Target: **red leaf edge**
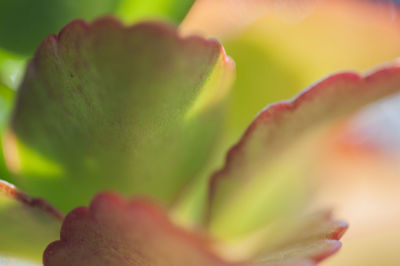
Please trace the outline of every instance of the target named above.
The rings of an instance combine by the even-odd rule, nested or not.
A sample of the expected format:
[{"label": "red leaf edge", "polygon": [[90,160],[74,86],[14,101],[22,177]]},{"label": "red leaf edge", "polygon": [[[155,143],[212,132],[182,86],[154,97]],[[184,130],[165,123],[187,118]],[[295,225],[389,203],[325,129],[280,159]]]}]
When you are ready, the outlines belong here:
[{"label": "red leaf edge", "polygon": [[55,218],[60,221],[63,221],[64,217],[64,216],[60,211],[50,204],[43,199],[41,198],[33,198],[24,193],[20,191],[13,185],[7,182],[0,180],[0,192],[11,198],[12,198],[28,207],[35,208],[42,210]]},{"label": "red leaf edge", "polygon": [[349,83],[357,84],[373,82],[389,75],[400,75],[400,63],[396,63],[393,65],[385,67],[364,76],[355,72],[345,72],[332,75],[322,79],[316,82],[304,90],[292,99],[275,103],[267,106],[255,117],[238,142],[229,149],[225,158],[225,162],[223,167],[212,174],[209,181],[208,208],[205,218],[207,222],[209,219],[211,204],[216,191],[217,185],[222,175],[222,177],[230,171],[232,166],[232,158],[237,155],[244,152],[243,149],[250,138],[253,131],[257,128],[259,124],[263,124],[267,123],[274,124],[285,114],[295,112],[312,99],[327,87],[329,87],[339,81],[345,80]]}]

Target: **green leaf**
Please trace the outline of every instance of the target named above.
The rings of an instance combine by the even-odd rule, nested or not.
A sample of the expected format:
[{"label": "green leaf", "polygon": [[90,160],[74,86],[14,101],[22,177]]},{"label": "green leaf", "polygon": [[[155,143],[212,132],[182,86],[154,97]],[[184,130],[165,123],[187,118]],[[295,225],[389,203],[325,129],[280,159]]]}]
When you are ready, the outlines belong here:
[{"label": "green leaf", "polygon": [[11,175],[6,165],[3,150],[3,140],[2,138],[5,132],[5,130],[9,121],[9,116],[11,112],[12,106],[14,102],[15,91],[4,85],[0,81],[0,137],[1,135],[0,143],[2,144],[0,150],[0,174],[1,178],[7,180],[5,181],[10,181],[10,177]]},{"label": "green leaf", "polygon": [[187,199],[182,205],[178,206],[176,212],[182,220],[197,224],[201,222],[201,217],[204,213],[204,204],[207,200],[207,185],[209,177],[215,170],[223,166],[226,151],[234,144],[238,141],[246,127],[250,124],[256,113],[264,107],[266,103],[270,103],[293,96],[298,90],[298,85],[301,79],[296,73],[290,65],[280,61],[280,55],[268,49],[265,45],[261,45],[255,40],[242,39],[242,40],[227,41],[224,45],[225,49],[229,52],[229,57],[236,58],[235,63],[237,71],[236,78],[231,90],[228,101],[228,114],[226,120],[226,127],[212,159],[212,163],[202,174],[202,181],[194,184],[192,190],[187,193]]},{"label": "green leaf", "polygon": [[[344,234],[348,227],[347,223],[337,220],[332,219],[331,211],[323,211],[301,217],[297,215],[288,219],[282,219],[273,225],[263,230],[262,237],[259,236],[260,241],[257,246],[254,257],[256,261],[261,261],[265,263],[274,263],[293,260],[309,260],[316,264],[337,252],[341,248],[341,244],[339,240]],[[277,242],[271,239],[279,239]]]},{"label": "green leaf", "polygon": [[178,23],[183,19],[195,0],[153,0],[149,1],[133,0],[121,0],[116,12],[117,15],[126,22],[130,23],[145,19],[166,19],[176,23]]},{"label": "green leaf", "polygon": [[89,25],[77,20],[64,28],[58,36],[51,36],[43,42],[29,66],[23,83],[20,89],[9,135],[6,155],[11,167],[18,176],[19,185],[32,194],[39,195],[50,200],[57,206],[65,210],[87,203],[96,192],[102,189],[112,189],[128,195],[147,195],[158,199],[167,204],[174,200],[185,185],[192,180],[208,160],[222,128],[225,108],[224,100],[233,69],[219,43],[196,37],[180,38],[175,30],[163,24],[145,23],[126,28],[113,19],[101,19]]},{"label": "green leaf", "polygon": [[172,223],[170,219],[158,205],[146,199],[136,199],[125,201],[115,194],[105,193],[100,193],[92,201],[89,207],[80,207],[70,212],[64,220],[61,231],[60,240],[51,243],[44,252],[43,261],[45,266],[86,266],[119,265],[124,266],[135,265],[174,266],[185,265],[246,266],[311,266],[337,251],[341,244],[337,240],[342,236],[347,227],[344,223],[332,220],[326,213],[313,215],[302,219],[300,224],[285,223],[287,235],[280,242],[268,248],[265,244],[252,258],[226,261],[216,253],[211,247],[216,244],[195,232],[187,231]]},{"label": "green leaf", "polygon": [[43,39],[49,34],[57,32],[67,23],[74,19],[80,18],[85,19],[92,19],[100,15],[109,14],[115,10],[119,0],[84,0],[78,1],[56,0],[2,0],[0,4],[0,46],[5,48],[11,51],[25,55],[31,55]]},{"label": "green leaf", "polygon": [[24,73],[23,72],[26,66],[26,58],[22,57],[6,51],[0,48],[0,83],[2,83],[10,88],[15,89],[19,86],[22,77]]},{"label": "green leaf", "polygon": [[40,262],[42,257],[42,254],[48,244],[57,239],[63,217],[61,213],[43,200],[39,199],[31,198],[18,190],[13,186],[0,180],[0,234],[1,238],[0,245],[0,254],[3,255],[17,257]]},{"label": "green leaf", "polygon": [[282,59],[282,55],[276,51],[266,43],[260,43],[260,41],[254,38],[242,38],[224,42],[225,49],[229,51],[229,55],[234,58],[237,70],[237,76],[232,89],[231,98],[229,104],[229,115],[227,135],[229,145],[228,148],[236,142],[257,113],[266,105],[286,98],[292,97],[298,92],[301,87],[301,74],[297,72],[295,68]]},{"label": "green leaf", "polygon": [[319,160],[314,157],[319,138],[335,123],[370,103],[391,95],[400,91],[400,66],[395,64],[381,69],[364,77],[354,73],[343,73],[331,76],[321,81],[292,100],[279,103],[269,106],[260,113],[249,127],[241,139],[228,153],[225,166],[212,177],[210,186],[209,225],[212,232],[222,238],[240,238],[246,233],[262,227],[283,214],[299,210],[307,197],[307,192],[305,181],[302,177],[306,177],[310,174],[313,164]]},{"label": "green leaf", "polygon": [[0,81],[0,132],[2,132],[3,133],[8,123],[9,115],[11,111],[14,102],[15,92],[15,91],[11,89],[7,86],[3,84]]}]

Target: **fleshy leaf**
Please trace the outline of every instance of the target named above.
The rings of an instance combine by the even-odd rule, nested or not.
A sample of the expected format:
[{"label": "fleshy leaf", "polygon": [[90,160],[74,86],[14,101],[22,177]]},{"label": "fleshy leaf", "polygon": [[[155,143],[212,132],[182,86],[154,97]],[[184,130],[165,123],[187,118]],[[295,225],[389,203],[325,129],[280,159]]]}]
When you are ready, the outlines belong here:
[{"label": "fleshy leaf", "polygon": [[[293,97],[302,89],[325,75],[349,69],[363,71],[383,62],[396,58],[400,53],[400,36],[397,31],[400,27],[399,10],[392,6],[379,3],[381,1],[349,1],[345,0],[329,1],[299,0],[278,1],[260,0],[198,0],[181,26],[181,31],[188,33],[199,32],[203,35],[216,37],[221,40],[226,50],[235,61],[237,74],[230,96],[226,135],[214,161],[219,162],[212,170],[222,167],[226,151],[239,140],[241,136],[258,112],[265,106],[280,100]],[[283,191],[287,186],[282,178],[271,185],[276,187],[272,190],[277,196],[269,201],[263,210],[264,215],[274,215],[280,208],[273,203],[278,201],[281,207],[286,200],[292,200]],[[299,12],[300,19],[294,23],[288,23],[287,18],[292,18],[275,9],[276,4],[289,4],[294,12]],[[295,202],[304,197],[301,193],[301,187],[304,183],[299,181],[300,188],[294,188],[289,191]],[[292,173],[284,174],[296,176],[297,169]],[[189,206],[189,211],[200,209]],[[297,180],[288,180],[289,186]],[[200,195],[205,198],[206,192]],[[283,169],[288,167],[283,165]]]},{"label": "fleshy leaf", "polygon": [[[166,214],[154,203],[144,199],[135,199],[131,201],[124,201],[120,197],[110,193],[102,193],[94,198],[89,208],[81,207],[70,212],[65,219],[61,231],[60,240],[52,243],[48,246],[43,256],[44,266],[63,266],[71,265],[78,266],[83,265],[87,266],[116,265],[126,266],[131,265],[151,265],[174,266],[184,265],[199,266],[207,265],[242,266],[311,266],[323,256],[330,254],[318,251],[333,251],[327,243],[319,247],[312,245],[304,247],[294,256],[284,258],[280,260],[259,260],[244,262],[228,262],[217,256],[210,247],[210,241],[194,232],[185,231],[171,222]],[[288,243],[282,244],[295,244],[307,240],[316,240],[328,238],[335,239],[341,236],[339,231],[328,225],[328,231],[324,225],[325,221],[313,220],[295,228],[305,230],[300,235],[296,232],[295,238],[287,238]],[[276,252],[280,250],[272,250],[271,257]],[[285,251],[284,245],[281,250]]]},{"label": "fleshy leaf", "polygon": [[69,213],[65,219],[61,231],[61,240],[51,243],[45,251],[43,261],[45,266],[61,266],[72,265],[76,266],[129,265],[149,265],[176,266],[231,265],[225,263],[210,251],[206,246],[206,242],[198,236],[180,229],[170,222],[165,213],[155,204],[146,200],[139,199],[127,202],[112,194],[103,193],[94,198],[89,208],[83,207],[78,208]]},{"label": "fleshy leaf", "polygon": [[50,36],[43,42],[29,66],[18,96],[10,133],[7,139],[6,158],[11,168],[18,176],[19,185],[30,193],[45,197],[64,210],[88,203],[94,194],[103,189],[111,189],[130,195],[148,195],[170,204],[188,181],[192,180],[207,161],[222,128],[224,108],[224,99],[233,70],[231,63],[218,42],[205,40],[199,37],[180,38],[174,29],[160,23],[142,23],[126,28],[113,19],[105,18],[88,25],[81,21],[75,21],[64,28],[58,36]]},{"label": "fleshy leaf", "polygon": [[[260,244],[262,248],[258,251],[256,256],[257,260],[272,263],[290,260],[309,260],[318,263],[340,250],[341,244],[339,240],[347,229],[348,225],[344,222],[332,219],[330,212],[322,212],[300,219],[294,219],[295,223],[286,221],[280,224],[278,229],[275,233],[279,232],[281,240],[276,243],[271,242]],[[272,231],[267,231],[270,236]],[[262,239],[268,239],[267,235]],[[283,227],[291,228],[285,230]]]},{"label": "fleshy leaf", "polygon": [[[298,0],[279,0],[274,1],[264,0],[201,0],[196,3],[181,27],[184,32],[199,32],[203,35],[217,37],[234,60],[238,69],[238,73],[235,85],[232,89],[232,104],[230,108],[229,127],[229,138],[235,143],[259,110],[267,104],[292,97],[302,89],[323,76],[340,71],[347,70],[364,71],[378,64],[397,58],[400,53],[400,36],[398,32],[400,25],[400,9],[388,3],[393,1],[336,0],[332,1]],[[275,7],[288,4],[294,12],[304,17],[294,23],[289,23]],[[239,26],[245,29],[238,30]]]},{"label": "fleshy leaf", "polygon": [[149,1],[131,0],[122,0],[119,5],[116,12],[120,18],[129,23],[136,21],[147,19],[166,19],[178,23],[183,19],[195,0],[153,0]]},{"label": "fleshy leaf", "polygon": [[12,185],[0,180],[0,255],[19,257],[35,261],[40,261],[42,253],[50,242],[57,239],[63,217],[61,213],[42,199],[31,198],[17,189]]},{"label": "fleshy leaf", "polygon": [[363,77],[355,73],[342,73],[331,76],[319,82],[292,100],[275,104],[268,107],[261,112],[247,130],[241,140],[228,153],[225,166],[211,178],[210,191],[209,225],[213,233],[225,238],[238,237],[247,232],[263,226],[276,216],[282,215],[282,212],[290,212],[300,207],[299,202],[305,196],[299,193],[295,184],[304,182],[301,177],[307,177],[314,161],[315,149],[318,144],[319,137],[335,122],[349,115],[372,102],[400,91],[400,66],[395,64]]}]

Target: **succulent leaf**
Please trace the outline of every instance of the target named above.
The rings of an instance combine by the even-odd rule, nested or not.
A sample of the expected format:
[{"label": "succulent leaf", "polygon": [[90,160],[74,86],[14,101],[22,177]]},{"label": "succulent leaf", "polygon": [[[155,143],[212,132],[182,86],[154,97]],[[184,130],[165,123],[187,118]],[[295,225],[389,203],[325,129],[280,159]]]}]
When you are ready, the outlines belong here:
[{"label": "succulent leaf", "polygon": [[241,139],[227,154],[225,166],[213,176],[210,185],[209,225],[213,233],[224,238],[239,237],[244,234],[263,226],[288,211],[297,210],[301,205],[301,201],[306,195],[299,193],[299,187],[304,183],[304,179],[316,158],[313,157],[320,138],[332,125],[370,103],[399,92],[400,88],[400,68],[398,63],[382,68],[373,73],[364,76],[354,73],[340,73],[326,78],[300,94],[293,100],[277,103],[267,107],[260,113],[249,127]]},{"label": "succulent leaf", "polygon": [[111,189],[130,195],[148,195],[167,203],[172,202],[187,183],[195,178],[197,173],[206,163],[221,132],[225,108],[224,99],[234,69],[219,43],[196,37],[180,38],[174,28],[158,23],[143,23],[128,27],[123,26],[117,21],[106,17],[89,25],[81,21],[75,21],[64,28],[58,36],[51,35],[43,42],[29,66],[24,80],[19,90],[6,150],[6,156],[11,168],[18,177],[19,184],[25,191],[45,197],[64,210],[69,210],[76,206],[87,204],[94,194],[103,189]]}]

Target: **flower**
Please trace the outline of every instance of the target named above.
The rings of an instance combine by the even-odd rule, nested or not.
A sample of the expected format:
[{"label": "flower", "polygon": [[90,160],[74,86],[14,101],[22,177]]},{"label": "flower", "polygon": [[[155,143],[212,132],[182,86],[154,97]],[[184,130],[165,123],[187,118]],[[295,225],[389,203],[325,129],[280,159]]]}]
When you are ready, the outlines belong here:
[{"label": "flower", "polygon": [[[331,124],[371,102],[399,91],[400,67],[395,63],[363,77],[354,73],[335,74],[317,83],[291,101],[277,103],[264,109],[250,125],[239,142],[230,149],[224,165],[209,178],[207,168],[216,167],[211,160],[222,139],[226,114],[226,100],[233,75],[233,65],[218,42],[195,37],[182,38],[172,28],[161,23],[140,23],[127,28],[114,19],[104,18],[90,24],[80,21],[71,22],[57,36],[51,35],[41,45],[27,68],[24,80],[20,87],[9,130],[5,139],[6,158],[15,183],[27,193],[44,197],[68,214],[65,218],[58,210],[42,200],[31,198],[3,181],[0,187],[4,204],[0,216],[5,225],[0,232],[10,243],[4,243],[3,252],[31,259],[40,257],[45,247],[43,261],[46,265],[313,265],[337,251],[340,246],[339,239],[347,227],[345,223],[332,219],[329,211],[304,216],[302,210],[307,190],[302,188],[303,180],[297,179],[295,174],[308,171],[303,163],[311,158],[315,146],[311,141],[328,129]],[[97,193],[105,189],[136,197],[128,202],[113,193]],[[185,204],[198,206],[196,214],[182,214]],[[203,227],[201,232],[188,222],[194,219]],[[62,219],[61,240],[48,244],[57,238]],[[90,207],[75,207],[88,204],[93,196]]]}]

